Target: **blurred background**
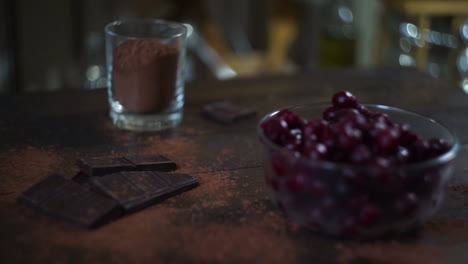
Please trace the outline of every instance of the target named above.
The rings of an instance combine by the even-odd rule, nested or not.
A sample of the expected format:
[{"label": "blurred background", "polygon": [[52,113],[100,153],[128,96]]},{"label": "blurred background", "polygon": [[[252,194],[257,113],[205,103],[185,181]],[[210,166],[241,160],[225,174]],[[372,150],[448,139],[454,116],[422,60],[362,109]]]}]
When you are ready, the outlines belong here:
[{"label": "blurred background", "polygon": [[93,89],[106,87],[104,40],[103,27],[111,21],[132,18],[163,18],[191,24],[195,30],[190,38],[186,76],[188,80],[207,79],[227,79],[270,74],[290,74],[306,72],[319,68],[382,67],[415,67],[437,78],[449,80],[468,93],[468,0],[227,0],[41,0],[0,0],[0,93],[11,93],[73,89]]}]

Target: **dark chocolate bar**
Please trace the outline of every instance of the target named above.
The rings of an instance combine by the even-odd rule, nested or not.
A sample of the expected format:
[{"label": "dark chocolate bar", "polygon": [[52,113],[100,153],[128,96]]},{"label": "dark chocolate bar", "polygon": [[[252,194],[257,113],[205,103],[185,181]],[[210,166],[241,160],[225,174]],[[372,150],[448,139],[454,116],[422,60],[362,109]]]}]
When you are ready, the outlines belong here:
[{"label": "dark chocolate bar", "polygon": [[76,175],[71,178],[71,180],[79,184],[83,187],[89,190],[91,187],[91,177],[84,173],[80,171]]},{"label": "dark chocolate bar", "polygon": [[256,111],[252,108],[239,105],[227,100],[225,101],[217,102],[208,104],[203,107],[202,112],[204,116],[217,122],[225,124],[231,124],[236,122],[242,119],[255,115]]},{"label": "dark chocolate bar", "polygon": [[133,164],[127,160],[121,157],[94,157],[92,158],[83,158],[78,160],[77,164],[81,171],[89,176],[99,176],[119,171],[134,170],[135,168]]},{"label": "dark chocolate bar", "polygon": [[164,180],[170,184],[173,188],[183,188],[187,186],[192,186],[193,184],[197,184],[197,180],[192,176],[190,174],[178,173],[171,173],[157,172],[158,176],[159,176]]},{"label": "dark chocolate bar", "polygon": [[145,155],[141,156],[115,157],[105,157],[83,158],[76,163],[82,172],[89,176],[100,176],[116,172],[127,171],[143,171],[147,170],[164,171],[171,171],[176,169],[176,163],[161,155]]},{"label": "dark chocolate bar", "polygon": [[177,167],[175,162],[169,159],[162,155],[145,155],[141,156],[131,156],[125,157],[123,158],[130,162],[139,170],[142,171],[164,171],[166,172],[175,170]]},{"label": "dark chocolate bar", "polygon": [[59,175],[55,174],[47,177],[19,195],[17,201],[49,215],[65,220],[77,225],[88,228],[92,228],[109,221],[115,217],[121,215],[121,208],[118,203],[113,200],[86,189],[76,182],[66,179]]},{"label": "dark chocolate bar", "polygon": [[106,195],[118,201],[124,209],[127,214],[144,208],[164,199],[193,187],[197,185],[197,180],[190,175],[186,174],[170,173],[146,171],[125,171],[92,178],[93,189]]}]

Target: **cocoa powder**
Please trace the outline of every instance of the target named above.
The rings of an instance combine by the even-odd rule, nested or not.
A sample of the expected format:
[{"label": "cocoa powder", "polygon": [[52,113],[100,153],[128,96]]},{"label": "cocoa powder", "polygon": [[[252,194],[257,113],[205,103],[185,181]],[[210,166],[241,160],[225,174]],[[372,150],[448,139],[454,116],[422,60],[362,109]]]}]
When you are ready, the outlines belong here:
[{"label": "cocoa powder", "polygon": [[7,152],[1,154],[0,158],[2,161],[0,168],[0,189],[0,193],[5,194],[16,194],[25,189],[35,182],[53,172],[64,172],[60,168],[64,161],[64,156],[51,148],[39,148],[31,146],[26,146],[16,149],[11,149]]},{"label": "cocoa powder", "polygon": [[115,48],[113,52],[113,89],[115,97],[124,108],[128,111],[138,113],[156,113],[169,107],[172,100],[175,94],[176,88],[178,66],[179,52],[176,46],[171,44],[166,44],[156,40],[129,40]]},{"label": "cocoa powder", "polygon": [[337,244],[336,248],[338,255],[338,263],[346,264],[356,260],[364,259],[374,261],[379,261],[385,263],[412,264],[417,263],[428,263],[435,258],[440,257],[443,253],[442,249],[422,242],[407,244],[395,241],[389,242],[380,242],[364,244],[358,244],[346,246],[342,243]]}]

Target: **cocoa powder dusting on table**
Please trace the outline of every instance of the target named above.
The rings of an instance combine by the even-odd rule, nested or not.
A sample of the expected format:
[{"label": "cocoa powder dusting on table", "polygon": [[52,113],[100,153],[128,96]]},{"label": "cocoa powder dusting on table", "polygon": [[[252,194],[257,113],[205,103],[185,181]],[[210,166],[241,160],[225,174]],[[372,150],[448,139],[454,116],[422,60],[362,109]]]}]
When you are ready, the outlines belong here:
[{"label": "cocoa powder dusting on table", "polygon": [[394,241],[390,242],[379,242],[364,244],[357,244],[345,245],[340,243],[336,245],[338,263],[346,264],[352,261],[360,260],[364,259],[372,261],[379,261],[385,263],[412,264],[419,263],[428,263],[435,258],[439,257],[444,254],[441,248],[421,242],[407,244]]},{"label": "cocoa powder dusting on table", "polygon": [[51,148],[38,148],[31,146],[27,146],[20,149],[11,149],[10,151],[0,154],[0,158],[2,161],[0,165],[0,187],[0,193],[16,193],[20,192],[47,175],[54,172],[61,172],[61,166],[64,162],[64,157],[57,151]]},{"label": "cocoa powder dusting on table", "polygon": [[468,234],[468,220],[464,219],[447,219],[443,220],[433,220],[428,222],[424,225],[424,229],[429,232],[439,233],[443,233],[445,236],[450,235],[456,235],[458,236],[462,234]]}]

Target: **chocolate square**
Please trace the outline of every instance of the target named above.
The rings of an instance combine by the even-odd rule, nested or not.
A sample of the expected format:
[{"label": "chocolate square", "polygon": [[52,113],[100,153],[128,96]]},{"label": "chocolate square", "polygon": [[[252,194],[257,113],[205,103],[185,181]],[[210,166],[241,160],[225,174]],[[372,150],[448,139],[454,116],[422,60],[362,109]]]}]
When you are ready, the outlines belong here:
[{"label": "chocolate square", "polygon": [[60,190],[71,183],[63,177],[57,174],[52,174],[41,180],[32,186],[27,190],[23,192],[18,196],[17,201],[32,207],[36,207],[40,205],[58,190]]},{"label": "chocolate square", "polygon": [[79,184],[83,187],[87,189],[90,189],[91,187],[91,179],[93,178],[84,173],[80,171],[74,176],[73,176],[71,180]]},{"label": "chocolate square", "polygon": [[135,170],[135,166],[127,160],[121,157],[94,157],[92,158],[83,158],[78,160],[77,164],[81,171],[89,176],[100,176],[111,173],[120,171]]},{"label": "chocolate square", "polygon": [[130,172],[121,172],[110,174],[100,177],[95,177],[92,179],[93,189],[102,193],[116,200],[124,209],[127,214],[144,208],[164,199],[174,195],[190,188],[197,184],[196,179],[190,176],[176,176],[171,178],[172,173],[144,171],[132,171]]},{"label": "chocolate square", "polygon": [[133,211],[141,204],[144,198],[145,192],[141,189],[136,186],[131,182],[120,172],[115,172],[117,173],[108,174],[101,177],[96,177],[92,178],[93,189],[106,195],[112,198],[118,202],[123,207],[126,212]]},{"label": "chocolate square", "polygon": [[197,184],[198,182],[194,177],[189,174],[181,173],[171,173],[157,172],[158,175],[164,180],[169,183],[172,187],[176,189],[181,188],[188,186],[192,186]]},{"label": "chocolate square", "polygon": [[172,171],[176,169],[177,167],[175,162],[169,159],[162,155],[144,155],[142,156],[130,156],[124,157],[124,158],[135,166],[137,170],[160,171]]},{"label": "chocolate square", "polygon": [[228,100],[224,101],[216,102],[204,105],[202,109],[202,114],[206,117],[217,122],[224,124],[231,124],[236,122],[242,119],[247,118],[256,114],[255,109],[236,104],[231,101]]},{"label": "chocolate square", "polygon": [[18,196],[17,202],[27,205],[39,211],[44,213],[86,228],[92,228],[111,220],[121,214],[120,205],[113,200],[88,190],[77,183],[55,174],[47,177]]}]

